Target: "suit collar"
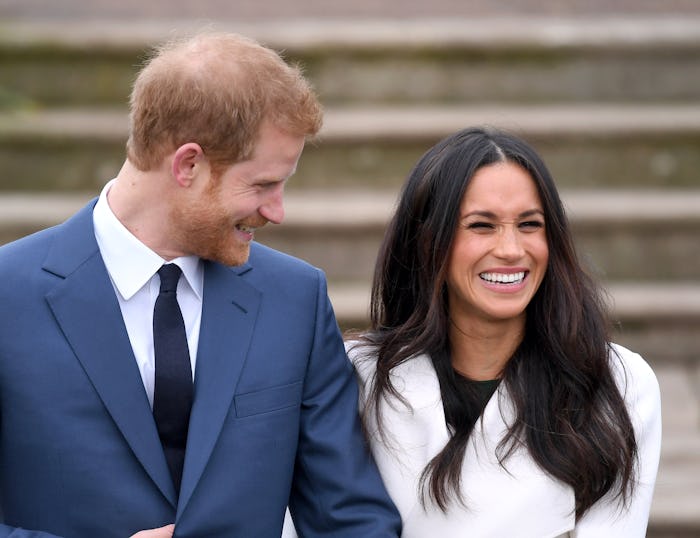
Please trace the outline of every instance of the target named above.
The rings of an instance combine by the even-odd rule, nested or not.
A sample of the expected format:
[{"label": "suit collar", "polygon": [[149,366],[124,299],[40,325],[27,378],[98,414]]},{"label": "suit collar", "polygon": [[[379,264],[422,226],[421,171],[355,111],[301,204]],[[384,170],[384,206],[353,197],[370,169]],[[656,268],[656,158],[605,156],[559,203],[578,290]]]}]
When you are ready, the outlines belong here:
[{"label": "suit collar", "polygon": [[171,504],[178,507],[178,517],[185,508],[208,462],[227,416],[253,333],[262,293],[239,277],[252,269],[251,262],[232,268],[211,262],[204,262],[203,309],[198,351],[194,398],[182,485],[178,502],[164,457],[151,411],[115,294],[94,235],[92,213],[95,199],[69,220],[56,228],[54,239],[43,266],[45,270],[62,278],[45,296],[57,321],[109,413],[145,470]]},{"label": "suit collar", "polygon": [[94,199],[67,221],[55,228],[55,235],[42,268],[58,276],[65,277],[69,275],[86,260],[98,253],[98,247],[96,242],[92,224],[92,212],[97,199]]},{"label": "suit collar", "polygon": [[106,408],[140,463],[170,502],[175,504],[175,493],[164,458],[148,401],[123,321],[119,305],[96,242],[92,222],[92,210],[96,201],[92,201],[74,216],[56,229],[54,239],[43,266],[45,270],[62,278],[46,295],[46,299],[60,327]]},{"label": "suit collar", "polygon": [[[134,235],[119,221],[110,208],[107,197],[112,181],[103,190],[93,212],[94,234],[107,270],[116,289],[125,300],[131,299],[141,288],[148,283],[155,273],[166,261]],[[201,268],[201,261],[197,256],[189,255],[170,260],[181,268],[186,281],[201,302],[203,283],[203,272]]]}]

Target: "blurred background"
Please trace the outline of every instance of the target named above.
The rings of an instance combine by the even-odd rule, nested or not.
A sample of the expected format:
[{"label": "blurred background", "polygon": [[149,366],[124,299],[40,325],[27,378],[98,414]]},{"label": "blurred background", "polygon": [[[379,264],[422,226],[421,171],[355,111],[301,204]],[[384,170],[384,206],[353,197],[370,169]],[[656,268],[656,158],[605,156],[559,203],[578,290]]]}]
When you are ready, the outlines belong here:
[{"label": "blurred background", "polygon": [[287,217],[283,226],[271,226],[259,233],[258,240],[304,258],[325,270],[341,327],[365,327],[370,279],[377,248],[403,179],[421,154],[437,140],[467,125],[490,124],[519,132],[541,152],[556,177],[575,230],[580,253],[607,286],[618,325],[614,339],[642,354],[653,366],[661,383],[664,418],[662,460],[648,536],[659,538],[700,537],[700,2],[696,0],[488,0],[402,0],[331,2],[327,0],[271,1],[179,0],[0,0],[0,244],[62,220],[95,195],[116,174],[124,158],[129,88],[150,44],[202,28],[238,31],[262,41],[304,67],[326,107],[326,121],[318,142],[307,148],[287,192]]}]

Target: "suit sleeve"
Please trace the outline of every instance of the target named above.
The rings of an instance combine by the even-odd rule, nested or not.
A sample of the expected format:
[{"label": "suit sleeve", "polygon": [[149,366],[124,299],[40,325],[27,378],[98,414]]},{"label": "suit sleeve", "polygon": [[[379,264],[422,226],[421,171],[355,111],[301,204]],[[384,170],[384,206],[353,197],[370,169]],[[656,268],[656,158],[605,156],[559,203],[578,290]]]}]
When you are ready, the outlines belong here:
[{"label": "suit sleeve", "polygon": [[641,538],[645,537],[660,457],[661,435],[661,408],[659,384],[653,371],[640,356],[618,346],[622,367],[618,372],[618,382],[634,427],[638,448],[637,482],[627,505],[623,506],[616,502],[603,498],[590,509],[577,524],[575,530],[572,534],[572,538],[615,538],[623,536],[627,538]]},{"label": "suit sleeve", "polygon": [[335,317],[327,295],[326,280],[320,271],[318,277],[318,292],[314,339],[304,384],[299,444],[297,455],[294,480],[289,506],[298,533],[301,538],[333,537],[338,538],[374,537],[399,537],[401,527],[400,518],[386,491],[361,433],[358,411],[358,390],[353,368],[347,357]]},{"label": "suit sleeve", "polygon": [[58,536],[44,532],[38,531],[34,531],[23,529],[10,527],[10,526],[0,524],[0,537],[15,538],[60,538]]}]

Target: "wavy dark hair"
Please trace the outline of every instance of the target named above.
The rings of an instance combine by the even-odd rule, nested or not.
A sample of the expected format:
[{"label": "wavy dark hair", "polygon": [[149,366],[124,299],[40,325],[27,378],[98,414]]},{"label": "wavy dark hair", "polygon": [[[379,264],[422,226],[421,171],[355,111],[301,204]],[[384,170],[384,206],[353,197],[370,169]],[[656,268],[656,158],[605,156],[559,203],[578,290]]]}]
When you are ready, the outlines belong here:
[{"label": "wavy dark hair", "polygon": [[609,323],[602,292],[579,262],[565,212],[551,174],[534,149],[516,135],[490,129],[470,127],[443,140],[426,152],[410,173],[382,243],[374,274],[371,298],[371,328],[360,339],[376,353],[376,375],[367,396],[364,419],[373,411],[382,437],[384,433],[379,403],[390,396],[408,405],[391,382],[392,369],[419,354],[430,355],[439,379],[445,413],[453,433],[445,448],[426,466],[422,477],[423,501],[430,497],[444,512],[455,498],[464,503],[461,493],[461,465],[474,422],[454,382],[454,372],[450,362],[449,321],[446,290],[447,263],[458,220],[461,200],[471,179],[480,168],[498,162],[512,162],[527,171],[535,182],[545,214],[545,229],[549,253],[548,266],[540,287],[527,308],[524,338],[504,368],[502,379],[516,409],[516,417],[498,446],[497,454],[502,466],[518,446],[525,445],[535,462],[548,474],[571,486],[576,494],[575,514],[577,520],[606,493],[625,504],[634,484],[637,448],[632,424],[610,365]]}]

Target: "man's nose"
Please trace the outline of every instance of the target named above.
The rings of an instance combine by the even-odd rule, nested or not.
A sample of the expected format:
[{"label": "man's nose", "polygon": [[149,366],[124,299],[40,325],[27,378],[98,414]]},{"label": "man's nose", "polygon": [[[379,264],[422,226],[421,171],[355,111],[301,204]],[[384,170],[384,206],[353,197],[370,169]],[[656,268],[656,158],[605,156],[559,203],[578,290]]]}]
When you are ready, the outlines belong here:
[{"label": "man's nose", "polygon": [[270,194],[270,195],[263,205],[259,209],[259,213],[268,221],[274,224],[279,224],[283,221],[285,213],[284,214],[283,193],[281,189]]}]

